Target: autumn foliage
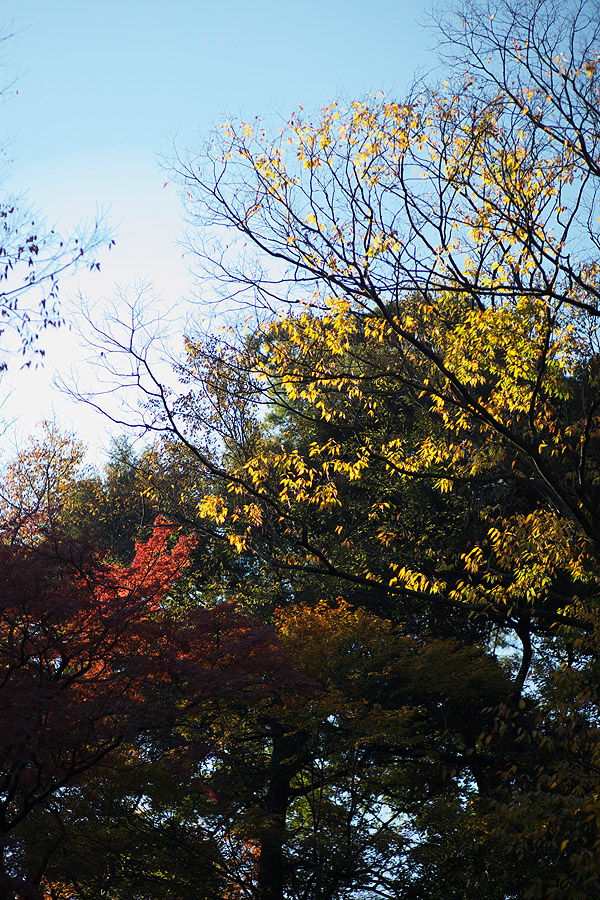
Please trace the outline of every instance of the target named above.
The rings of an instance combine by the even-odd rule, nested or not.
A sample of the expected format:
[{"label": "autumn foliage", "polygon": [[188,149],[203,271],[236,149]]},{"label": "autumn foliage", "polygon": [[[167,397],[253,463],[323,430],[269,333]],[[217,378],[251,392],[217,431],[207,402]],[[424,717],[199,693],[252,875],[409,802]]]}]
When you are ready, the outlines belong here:
[{"label": "autumn foliage", "polygon": [[0,767],[0,829],[5,836],[3,896],[127,900],[350,900],[374,896],[385,900],[585,900],[600,893],[599,669],[600,635],[600,277],[598,211],[600,164],[600,21],[595,0],[568,8],[550,0],[506,1],[494,9],[478,1],[456,20],[441,15],[445,79],[400,99],[380,95],[291,116],[282,129],[230,120],[201,149],[172,161],[184,191],[190,245],[210,285],[240,313],[240,324],[217,336],[189,333],[176,371],[181,391],[161,382],[143,335],[117,328],[93,338],[119,389],[136,389],[135,420],[157,439],[138,453],[123,441],[105,473],[83,472],[81,447],[51,430],[7,469],[2,489],[0,557],[0,711],[4,737]]},{"label": "autumn foliage", "polygon": [[[215,696],[240,695],[253,687],[263,689],[267,673],[282,665],[269,629],[253,627],[229,605],[210,611],[193,610],[186,616],[169,609],[169,592],[188,565],[193,539],[174,535],[173,527],[157,519],[150,539],[137,545],[134,561],[127,567],[107,564],[90,548],[78,548],[64,542],[53,532],[39,532],[35,543],[7,542],[0,544],[1,595],[0,600],[0,719],[2,723],[2,749],[0,757],[0,828],[5,844],[2,896],[12,897],[19,884],[33,896],[42,870],[30,881],[31,873],[19,871],[19,829],[38,808],[44,808],[67,786],[80,783],[123,742],[170,728]],[[163,691],[162,704],[153,692]]]}]

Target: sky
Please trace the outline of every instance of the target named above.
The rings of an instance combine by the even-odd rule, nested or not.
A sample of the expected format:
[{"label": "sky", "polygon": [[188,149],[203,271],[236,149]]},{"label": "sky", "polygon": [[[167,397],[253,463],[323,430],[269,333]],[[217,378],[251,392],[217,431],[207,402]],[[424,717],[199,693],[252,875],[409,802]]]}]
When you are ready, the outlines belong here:
[{"label": "sky", "polygon": [[[181,150],[199,147],[212,127],[230,118],[288,118],[299,105],[312,112],[338,98],[355,99],[380,90],[402,97],[415,76],[433,68],[434,34],[425,27],[431,3],[394,0],[309,0],[305,2],[228,0],[221,5],[205,0],[104,0],[100,3],[65,0],[2,0],[0,26],[13,37],[4,44],[5,101],[0,108],[0,140],[11,161],[0,189],[26,195],[31,205],[64,234],[101,214],[116,243],[113,249],[100,255],[101,273],[80,271],[61,282],[61,299],[67,320],[75,323],[81,303],[88,303],[99,319],[104,306],[141,284],[152,286],[158,315],[194,314],[193,262],[177,243],[183,237],[180,201],[159,161],[174,145]],[[44,340],[47,354],[43,368],[24,371],[15,365],[1,383],[4,448],[20,442],[46,417],[75,432],[98,454],[109,442],[106,420],[91,410],[71,402],[52,387],[56,377],[84,371],[89,354],[66,328]]]}]

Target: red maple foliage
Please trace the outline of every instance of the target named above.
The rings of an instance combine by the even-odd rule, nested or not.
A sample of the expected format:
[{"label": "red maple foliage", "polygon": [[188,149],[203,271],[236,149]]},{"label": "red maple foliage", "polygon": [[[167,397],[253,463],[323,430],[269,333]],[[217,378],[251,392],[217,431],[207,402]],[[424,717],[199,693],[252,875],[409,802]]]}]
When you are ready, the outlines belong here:
[{"label": "red maple foliage", "polygon": [[126,568],[105,563],[90,548],[75,550],[50,533],[25,546],[0,540],[0,845],[0,898],[39,897],[36,886],[12,867],[12,837],[32,811],[60,795],[61,789],[85,777],[120,744],[146,732],[167,727],[214,696],[266,689],[270,674],[277,673],[281,657],[269,629],[253,626],[229,604],[212,610],[191,607],[183,614],[166,602],[171,587],[188,563],[192,539],[181,537],[175,542],[172,529],[165,521],[158,521],[148,542],[138,544],[132,564]]}]

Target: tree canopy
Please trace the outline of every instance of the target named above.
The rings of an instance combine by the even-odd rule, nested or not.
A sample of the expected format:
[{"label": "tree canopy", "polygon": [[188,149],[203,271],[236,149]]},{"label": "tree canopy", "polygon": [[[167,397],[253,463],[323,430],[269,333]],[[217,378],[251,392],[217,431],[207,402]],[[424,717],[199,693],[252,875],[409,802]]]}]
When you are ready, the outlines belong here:
[{"label": "tree canopy", "polygon": [[[106,765],[96,765],[102,727],[85,749],[94,763],[82,781],[63,779],[64,793],[41,790],[6,857],[24,883],[56,900],[108,896],[122,900],[165,900],[175,896],[293,900],[471,898],[588,898],[600,888],[598,780],[600,489],[599,299],[600,19],[596,1],[567,6],[538,0],[523,5],[476,3],[440,20],[446,80],[434,87],[419,83],[403,101],[383,95],[328,106],[313,117],[298,111],[279,131],[256,122],[227,122],[202,149],[172,161],[186,198],[189,240],[206,277],[242,322],[214,338],[189,330],[176,371],[178,389],[162,380],[135,334],[107,335],[106,364],[138,394],[140,420],[157,440],[138,453],[122,442],[104,474],[81,472],[77,444],[54,434],[46,446],[31,446],[6,474],[4,516],[35,516],[35,527],[6,531],[6,560],[27,574],[55,531],[80,548],[90,539],[103,548],[81,589],[112,579],[110,610],[88,668],[74,654],[65,668],[49,650],[48,677],[82,671],[86,680],[104,672],[117,697],[152,718],[143,728],[111,732]],[[17,619],[29,628],[19,647],[41,639],[47,581],[40,576],[32,592],[19,585],[3,626],[11,641]],[[167,571],[179,553],[188,566],[153,595],[134,574],[141,564]],[[57,639],[77,650],[81,613],[65,604]],[[112,636],[110,621],[136,601],[132,627]],[[38,650],[8,672],[29,670],[43,659]]]}]

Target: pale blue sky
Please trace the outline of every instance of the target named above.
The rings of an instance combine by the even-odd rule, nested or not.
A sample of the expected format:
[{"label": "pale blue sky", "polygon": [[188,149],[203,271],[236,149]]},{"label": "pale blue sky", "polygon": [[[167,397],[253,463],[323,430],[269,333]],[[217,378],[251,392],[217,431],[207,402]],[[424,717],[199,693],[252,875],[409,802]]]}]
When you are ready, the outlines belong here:
[{"label": "pale blue sky", "polygon": [[[115,285],[150,279],[169,305],[188,292],[187,265],[175,243],[180,233],[179,204],[157,166],[158,154],[169,149],[172,137],[180,147],[197,145],[210,127],[232,116],[288,117],[298,104],[311,111],[339,97],[354,98],[379,90],[402,96],[417,70],[428,71],[435,62],[426,49],[435,39],[417,23],[426,21],[430,2],[331,0],[241,2],[230,0],[221,6],[201,0],[79,2],[3,0],[1,21],[16,35],[6,48],[10,72],[17,75],[10,100],[2,106],[0,134],[14,161],[4,187],[28,191],[32,202],[43,209],[49,223],[66,228],[94,215],[97,207],[107,210],[115,229],[116,249],[102,259],[102,275],[74,277],[63,285],[63,300],[81,291],[92,297],[114,294]],[[55,367],[79,366],[78,351],[65,335],[48,344],[48,362],[42,374],[13,377],[13,397],[7,415],[21,415],[21,432],[26,431],[53,406],[60,419],[92,441],[103,425],[82,410],[72,410],[46,390]]]}]

